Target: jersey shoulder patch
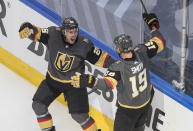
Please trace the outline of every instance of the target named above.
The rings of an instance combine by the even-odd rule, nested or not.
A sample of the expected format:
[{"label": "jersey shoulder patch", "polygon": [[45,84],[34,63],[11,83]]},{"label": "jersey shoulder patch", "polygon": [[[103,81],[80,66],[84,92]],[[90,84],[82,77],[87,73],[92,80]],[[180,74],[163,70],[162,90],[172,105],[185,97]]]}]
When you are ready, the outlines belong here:
[{"label": "jersey shoulder patch", "polygon": [[89,43],[89,39],[85,38],[84,37],[82,41],[86,43]]},{"label": "jersey shoulder patch", "polygon": [[87,46],[89,45],[92,45],[92,41],[89,39],[81,35],[78,35],[78,39],[79,43],[83,43],[82,44]]}]

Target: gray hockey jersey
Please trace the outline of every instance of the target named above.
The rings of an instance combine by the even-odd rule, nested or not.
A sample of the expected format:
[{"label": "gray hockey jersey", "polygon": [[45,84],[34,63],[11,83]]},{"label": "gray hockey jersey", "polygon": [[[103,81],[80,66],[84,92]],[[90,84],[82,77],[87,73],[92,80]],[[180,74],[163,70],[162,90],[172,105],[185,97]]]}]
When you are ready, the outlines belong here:
[{"label": "gray hockey jersey", "polygon": [[47,78],[49,78],[54,81],[56,81],[62,83],[68,83],[71,78],[71,76],[75,75],[75,72],[84,73],[85,67],[85,60],[88,60],[90,63],[95,64],[98,66],[104,67],[108,66],[115,61],[105,52],[97,48],[95,48],[92,42],[83,36],[79,34],[77,39],[75,43],[72,45],[69,44],[64,41],[64,37],[58,27],[50,27],[48,28],[42,28],[41,31],[41,36],[39,41],[43,43],[43,44],[47,46],[49,54],[48,67]]},{"label": "gray hockey jersey", "polygon": [[143,107],[150,101],[151,97],[152,84],[150,83],[149,68],[149,62],[150,58],[154,56],[158,53],[164,49],[164,41],[162,35],[158,32],[160,31],[154,31],[152,35],[153,37],[148,42],[144,44],[140,44],[134,49],[132,58],[122,60],[114,63],[110,66],[103,79],[98,79],[96,86],[99,89],[104,90],[117,88],[117,100],[119,105],[123,107],[128,108],[137,109]]}]

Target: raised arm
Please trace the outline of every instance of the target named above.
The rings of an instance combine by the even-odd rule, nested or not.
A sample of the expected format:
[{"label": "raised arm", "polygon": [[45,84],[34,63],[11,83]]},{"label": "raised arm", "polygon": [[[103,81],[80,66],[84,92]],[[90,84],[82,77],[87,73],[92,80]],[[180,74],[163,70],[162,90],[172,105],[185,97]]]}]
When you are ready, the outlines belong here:
[{"label": "raised arm", "polygon": [[46,45],[48,41],[49,36],[48,31],[48,29],[46,28],[40,28],[28,22],[23,22],[25,23],[21,24],[19,31],[19,35],[21,39],[28,38],[34,42],[38,42],[37,41],[41,42]]},{"label": "raised arm", "polygon": [[163,50],[165,46],[165,41],[162,35],[159,31],[160,26],[159,23],[158,19],[156,15],[152,13],[148,14],[143,14],[144,21],[145,21],[151,31],[152,37],[148,42],[143,45],[147,48],[147,53],[150,58],[154,56]]}]

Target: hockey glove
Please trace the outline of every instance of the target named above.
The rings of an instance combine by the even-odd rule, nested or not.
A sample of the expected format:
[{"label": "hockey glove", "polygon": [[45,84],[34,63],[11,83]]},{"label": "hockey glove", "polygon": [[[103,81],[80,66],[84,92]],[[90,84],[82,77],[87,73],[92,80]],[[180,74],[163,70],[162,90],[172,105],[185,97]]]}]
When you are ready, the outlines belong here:
[{"label": "hockey glove", "polygon": [[160,28],[159,22],[157,17],[154,13],[146,14],[148,13],[143,13],[143,18],[146,23],[151,31],[152,30],[154,26],[157,30],[158,29]]},{"label": "hockey glove", "polygon": [[81,88],[88,87],[92,88],[94,86],[96,79],[95,77],[89,74],[81,74],[83,75],[79,74],[77,75],[76,73],[76,75],[71,77],[72,82],[71,83],[72,86],[76,88]]},{"label": "hockey glove", "polygon": [[35,42],[40,39],[40,37],[41,33],[40,28],[34,26],[30,23],[28,22],[24,22],[20,27],[19,31],[19,35],[21,39],[26,38],[28,38],[34,42]]}]

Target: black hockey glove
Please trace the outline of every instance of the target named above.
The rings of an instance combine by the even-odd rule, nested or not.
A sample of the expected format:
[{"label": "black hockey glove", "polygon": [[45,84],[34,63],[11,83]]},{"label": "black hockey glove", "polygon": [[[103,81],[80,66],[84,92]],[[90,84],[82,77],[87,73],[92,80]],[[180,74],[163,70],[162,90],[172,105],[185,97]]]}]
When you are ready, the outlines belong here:
[{"label": "black hockey glove", "polygon": [[148,13],[143,13],[143,18],[146,23],[151,31],[154,26],[157,30],[158,29],[160,28],[159,22],[157,17],[154,13],[146,14]]},{"label": "black hockey glove", "polygon": [[76,74],[76,75],[71,77],[72,82],[71,83],[72,86],[76,88],[83,88],[88,87],[92,88],[94,86],[96,79],[95,77],[89,74]]},{"label": "black hockey glove", "polygon": [[39,36],[40,36],[40,31],[38,31],[38,28],[34,26],[30,23],[29,22],[25,22],[22,24],[21,25],[19,29],[19,35],[21,39],[26,38],[28,38],[33,41],[37,41]]}]

